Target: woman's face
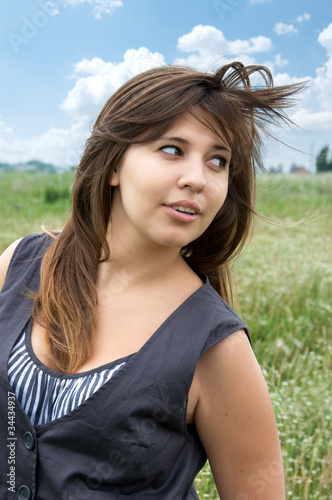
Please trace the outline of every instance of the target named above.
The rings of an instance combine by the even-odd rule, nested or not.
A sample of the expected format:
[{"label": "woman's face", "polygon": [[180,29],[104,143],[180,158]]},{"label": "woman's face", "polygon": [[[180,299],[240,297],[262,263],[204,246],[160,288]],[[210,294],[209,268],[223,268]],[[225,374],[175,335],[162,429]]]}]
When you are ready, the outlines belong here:
[{"label": "woman's face", "polygon": [[109,180],[113,187],[111,217],[112,225],[125,243],[131,245],[161,245],[179,249],[196,239],[206,230],[225,201],[228,188],[229,165],[231,158],[231,151],[227,142],[195,119],[191,114],[187,113],[176,120],[169,130],[161,137],[148,143],[130,145],[120,164]]}]

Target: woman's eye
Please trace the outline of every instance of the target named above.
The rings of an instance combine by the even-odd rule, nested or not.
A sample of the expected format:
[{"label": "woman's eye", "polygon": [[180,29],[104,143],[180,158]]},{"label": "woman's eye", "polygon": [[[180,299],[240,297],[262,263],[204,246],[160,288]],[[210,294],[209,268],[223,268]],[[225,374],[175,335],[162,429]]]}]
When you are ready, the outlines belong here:
[{"label": "woman's eye", "polygon": [[169,145],[159,148],[165,153],[174,156],[179,156],[181,155],[181,151],[178,147]]},{"label": "woman's eye", "polygon": [[224,157],[220,156],[216,156],[208,160],[208,162],[213,164],[216,167],[220,169],[224,169],[227,165],[228,161]]}]

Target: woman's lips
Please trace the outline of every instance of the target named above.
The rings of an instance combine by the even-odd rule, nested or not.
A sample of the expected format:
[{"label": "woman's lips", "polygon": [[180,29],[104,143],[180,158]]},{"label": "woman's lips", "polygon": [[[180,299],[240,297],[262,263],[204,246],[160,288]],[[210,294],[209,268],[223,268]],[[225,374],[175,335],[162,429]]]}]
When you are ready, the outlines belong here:
[{"label": "woman's lips", "polygon": [[197,219],[201,211],[199,206],[195,203],[190,202],[186,200],[182,200],[166,205],[165,204],[165,208],[170,215],[175,219],[184,222],[192,222]]}]

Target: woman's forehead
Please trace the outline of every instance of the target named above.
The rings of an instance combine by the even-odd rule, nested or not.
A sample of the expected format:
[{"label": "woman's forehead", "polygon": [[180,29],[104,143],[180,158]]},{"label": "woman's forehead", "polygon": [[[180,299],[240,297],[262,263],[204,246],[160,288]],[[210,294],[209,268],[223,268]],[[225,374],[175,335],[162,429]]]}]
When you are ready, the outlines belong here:
[{"label": "woman's forehead", "polygon": [[175,133],[178,130],[182,130],[187,129],[189,125],[199,128],[204,134],[204,131],[214,135],[231,148],[231,144],[230,143],[233,135],[229,129],[224,129],[216,120],[211,114],[204,110],[198,109],[193,109],[180,114],[175,119],[162,135]]}]

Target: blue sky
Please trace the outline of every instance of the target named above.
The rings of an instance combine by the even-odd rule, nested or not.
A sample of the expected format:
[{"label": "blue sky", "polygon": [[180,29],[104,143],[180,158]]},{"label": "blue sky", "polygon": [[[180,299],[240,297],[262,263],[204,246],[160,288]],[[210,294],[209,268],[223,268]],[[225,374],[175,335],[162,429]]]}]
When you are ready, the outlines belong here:
[{"label": "blue sky", "polygon": [[1,44],[0,49],[1,80],[0,123],[0,162],[22,162],[37,158],[60,166],[77,164],[91,125],[104,103],[119,85],[135,74],[156,65],[178,63],[191,65],[206,71],[234,60],[270,66],[277,85],[307,79],[308,88],[291,115],[300,128],[273,131],[281,140],[305,152],[300,153],[272,141],[267,141],[264,156],[267,167],[282,165],[286,172],[294,163],[314,169],[314,156],[325,145],[332,146],[332,5],[330,0],[91,0],[12,0],[2,9],[0,25]]}]

